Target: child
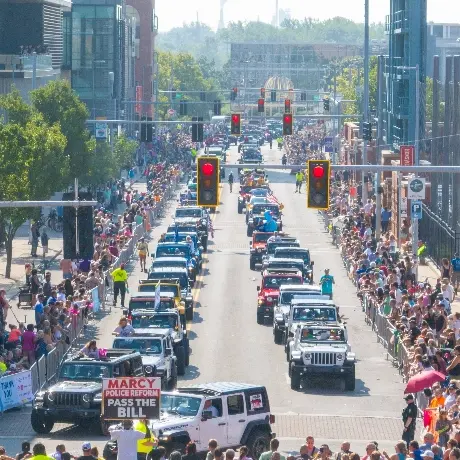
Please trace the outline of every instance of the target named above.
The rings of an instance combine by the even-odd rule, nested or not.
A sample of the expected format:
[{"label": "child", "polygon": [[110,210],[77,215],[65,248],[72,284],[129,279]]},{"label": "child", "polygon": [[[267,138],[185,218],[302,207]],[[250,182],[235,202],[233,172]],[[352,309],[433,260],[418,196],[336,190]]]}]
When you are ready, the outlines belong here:
[{"label": "child", "polygon": [[439,418],[436,423],[435,429],[439,436],[438,445],[444,448],[446,448],[449,437],[449,432],[451,431],[452,425],[451,421],[447,417],[447,411],[444,409],[439,409]]}]

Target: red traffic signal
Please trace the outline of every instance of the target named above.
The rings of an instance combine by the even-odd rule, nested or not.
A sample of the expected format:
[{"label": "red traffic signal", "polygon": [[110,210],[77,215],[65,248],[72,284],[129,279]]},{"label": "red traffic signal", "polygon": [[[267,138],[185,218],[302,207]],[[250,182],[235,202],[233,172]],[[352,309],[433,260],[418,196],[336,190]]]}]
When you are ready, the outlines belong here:
[{"label": "red traffic signal", "polygon": [[283,135],[292,135],[293,130],[292,128],[293,122],[293,118],[292,114],[288,113],[283,116]]},{"label": "red traffic signal", "polygon": [[307,167],[307,207],[314,209],[328,209],[330,197],[330,176],[331,166],[329,160],[309,160]]},{"label": "red traffic signal", "polygon": [[285,113],[290,113],[291,111],[291,100],[289,99],[285,99]]},{"label": "red traffic signal", "polygon": [[325,173],[323,166],[318,166],[320,165],[313,167],[312,173],[315,178],[319,178],[318,179],[323,177]]},{"label": "red traffic signal", "polygon": [[231,119],[231,134],[241,135],[240,134],[241,114],[232,114]]},{"label": "red traffic signal", "polygon": [[214,207],[219,204],[219,193],[220,171],[220,165],[218,157],[197,157],[197,202],[198,206]]},{"label": "red traffic signal", "polygon": [[265,102],[263,98],[259,98],[258,101],[258,111],[259,113],[264,112],[265,112],[264,103]]},{"label": "red traffic signal", "polygon": [[201,168],[204,175],[209,176],[213,174],[214,170],[214,166],[210,163],[204,163]]},{"label": "red traffic signal", "polygon": [[265,88],[261,88],[260,92],[261,98],[264,98],[265,100]]}]

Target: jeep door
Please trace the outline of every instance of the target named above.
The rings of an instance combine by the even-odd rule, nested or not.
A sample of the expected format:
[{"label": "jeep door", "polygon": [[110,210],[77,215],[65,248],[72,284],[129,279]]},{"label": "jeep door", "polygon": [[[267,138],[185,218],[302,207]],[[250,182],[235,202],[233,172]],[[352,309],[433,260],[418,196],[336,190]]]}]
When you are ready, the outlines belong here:
[{"label": "jeep door", "polygon": [[211,398],[212,406],[217,409],[218,415],[206,420],[204,417],[201,419],[200,428],[200,438],[201,450],[206,450],[210,439],[226,440],[227,434],[227,421],[224,415],[222,398]]},{"label": "jeep door", "polygon": [[244,396],[243,392],[226,396],[226,410],[228,415],[227,418],[227,441],[229,446],[238,445],[240,442],[246,426],[248,417],[246,415]]}]

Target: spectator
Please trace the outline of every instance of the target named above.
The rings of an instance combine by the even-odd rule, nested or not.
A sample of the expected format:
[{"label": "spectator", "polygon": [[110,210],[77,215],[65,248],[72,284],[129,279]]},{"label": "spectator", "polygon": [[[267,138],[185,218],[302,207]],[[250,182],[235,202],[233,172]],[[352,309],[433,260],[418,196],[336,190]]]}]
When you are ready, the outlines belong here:
[{"label": "spectator", "polygon": [[[272,456],[273,453],[278,451],[279,445],[279,440],[275,438],[270,441],[270,450],[261,454],[261,455],[258,460],[271,460]],[[280,460],[286,460],[285,457],[280,455]]]},{"label": "spectator", "polygon": [[199,456],[197,455],[197,451],[196,444],[193,442],[189,442],[187,445],[185,450],[186,454],[182,456],[182,460],[199,460]]},{"label": "spectator", "polygon": [[16,460],[21,460],[25,458],[29,458],[27,457],[33,454],[30,451],[30,443],[26,441],[24,441],[21,446],[21,452],[17,454],[16,455]]},{"label": "spectator", "polygon": [[206,460],[213,460],[214,456],[214,453],[218,446],[218,444],[216,440],[214,439],[210,439],[208,443],[208,451],[206,456]]}]

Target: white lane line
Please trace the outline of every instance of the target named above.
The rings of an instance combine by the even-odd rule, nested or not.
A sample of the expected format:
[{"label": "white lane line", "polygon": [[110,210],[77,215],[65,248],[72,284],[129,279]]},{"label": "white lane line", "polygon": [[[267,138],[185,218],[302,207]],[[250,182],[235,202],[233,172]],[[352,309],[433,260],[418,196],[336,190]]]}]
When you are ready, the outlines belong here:
[{"label": "white lane line", "polygon": [[[396,417],[373,415],[344,415],[346,414],[341,415],[334,413],[334,417],[340,418],[351,419],[368,419],[391,420],[400,420],[402,417]],[[287,416],[310,417],[330,417],[332,414],[310,413],[297,413],[293,412],[281,413],[272,412],[276,416]]]}]

